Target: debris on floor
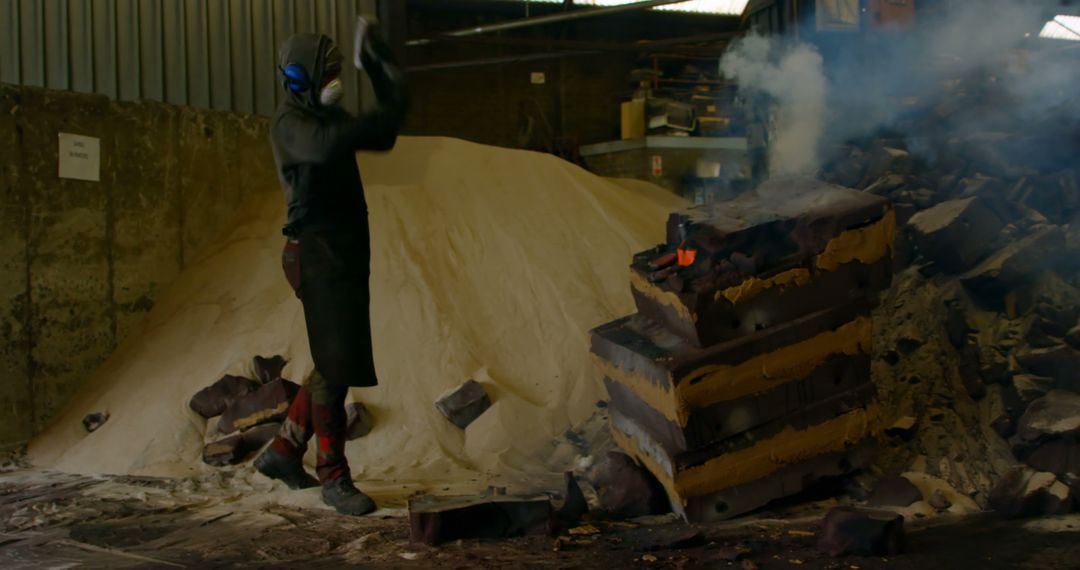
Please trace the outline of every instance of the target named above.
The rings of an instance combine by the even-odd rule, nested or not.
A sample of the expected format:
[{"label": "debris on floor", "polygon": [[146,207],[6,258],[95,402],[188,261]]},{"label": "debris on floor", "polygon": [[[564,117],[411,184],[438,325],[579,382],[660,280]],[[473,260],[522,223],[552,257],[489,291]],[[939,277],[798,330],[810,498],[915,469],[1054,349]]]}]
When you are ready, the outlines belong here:
[{"label": "debris on floor", "polygon": [[883,431],[887,436],[905,439],[910,439],[916,428],[917,423],[917,419],[911,416],[905,416],[898,419],[889,427]]},{"label": "debris on floor", "polygon": [[905,544],[904,519],[901,515],[889,512],[855,508],[838,507],[829,511],[823,521],[818,548],[832,556],[851,554],[871,556],[882,556],[898,554],[904,550]]},{"label": "debris on floor", "polygon": [[109,419],[109,412],[95,412],[86,415],[83,419],[83,427],[89,434],[95,431],[100,427]]},{"label": "debris on floor", "polygon": [[[190,409],[207,420],[204,436],[203,463],[218,467],[238,464],[270,442],[279,430],[293,399],[299,391],[299,385],[281,377],[281,372],[287,362],[281,355],[269,357],[255,356],[252,362],[253,370],[260,381],[228,374],[196,393],[189,401]],[[364,409],[361,417],[354,414],[352,426],[360,432],[363,428],[354,425],[358,418],[367,422],[367,431],[370,431],[370,417]]]},{"label": "debris on floor", "polygon": [[1052,473],[1040,472],[1026,466],[1018,465],[1004,475],[992,492],[989,499],[991,505],[1000,515],[1011,518],[1062,514],[1070,512],[1073,508],[1076,497],[1072,489],[1060,480]]},{"label": "debris on floor", "polygon": [[566,483],[566,490],[563,502],[555,514],[554,520],[557,525],[550,530],[555,533],[574,526],[589,512],[589,504],[573,472],[566,472],[564,476]]},{"label": "debris on floor", "polygon": [[349,440],[357,439],[368,435],[372,430],[374,426],[374,417],[366,405],[360,402],[356,402],[346,405],[346,431]]},{"label": "debris on floor", "polygon": [[435,405],[438,410],[452,423],[459,428],[464,429],[491,406],[491,400],[481,384],[473,380],[468,380],[463,384],[439,398]]},{"label": "debris on floor", "polygon": [[545,497],[482,496],[470,497],[436,497],[430,495],[409,499],[409,518],[412,541],[433,546],[454,540],[477,538],[507,538],[533,533],[547,533],[551,522],[552,510],[550,499]]},{"label": "debris on floor", "polygon": [[591,478],[597,490],[599,508],[610,516],[617,518],[634,518],[644,516],[662,514],[671,510],[665,490],[651,473],[626,454],[610,450],[593,468]]},{"label": "debris on floor", "polygon": [[871,507],[907,507],[914,503],[923,499],[921,491],[905,477],[887,477],[878,481],[874,489],[866,500],[866,504]]},{"label": "debris on floor", "polygon": [[244,446],[243,435],[239,433],[223,437],[213,442],[206,445],[203,452],[203,461],[209,465],[220,466],[235,464],[240,462],[245,458],[247,451]]}]

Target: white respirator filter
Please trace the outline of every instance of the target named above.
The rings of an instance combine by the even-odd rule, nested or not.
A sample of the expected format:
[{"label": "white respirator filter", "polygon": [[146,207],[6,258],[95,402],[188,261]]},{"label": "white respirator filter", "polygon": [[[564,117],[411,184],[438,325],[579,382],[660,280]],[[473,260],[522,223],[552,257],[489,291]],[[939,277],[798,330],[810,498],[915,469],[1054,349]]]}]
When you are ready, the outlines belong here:
[{"label": "white respirator filter", "polygon": [[324,106],[332,106],[337,104],[342,99],[344,92],[344,88],[343,83],[340,78],[336,78],[321,89],[319,96],[320,103]]}]

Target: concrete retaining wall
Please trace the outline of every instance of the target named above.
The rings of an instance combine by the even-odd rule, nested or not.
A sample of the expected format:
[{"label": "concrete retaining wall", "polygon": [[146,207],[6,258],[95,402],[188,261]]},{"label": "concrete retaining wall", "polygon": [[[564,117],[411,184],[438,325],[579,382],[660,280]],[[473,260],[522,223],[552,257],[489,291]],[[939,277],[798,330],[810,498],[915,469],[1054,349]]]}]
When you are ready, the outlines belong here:
[{"label": "concrete retaining wall", "polygon": [[[241,203],[255,193],[279,191],[268,141],[267,118],[154,103],[115,102],[100,96],[0,84],[0,418],[0,452],[17,448],[39,430],[123,339],[137,330],[143,316],[152,308],[160,291],[177,275],[200,248],[208,244],[234,220]],[[58,132],[65,132],[101,138],[100,183],[58,178]]]}]

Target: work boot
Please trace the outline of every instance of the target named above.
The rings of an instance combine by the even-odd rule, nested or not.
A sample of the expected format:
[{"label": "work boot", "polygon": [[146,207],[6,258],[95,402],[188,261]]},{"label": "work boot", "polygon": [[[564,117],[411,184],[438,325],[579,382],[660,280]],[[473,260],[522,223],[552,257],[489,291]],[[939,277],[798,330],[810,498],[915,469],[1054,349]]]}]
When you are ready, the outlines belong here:
[{"label": "work boot", "polygon": [[265,451],[256,458],[254,466],[258,472],[269,478],[283,481],[291,489],[304,489],[319,486],[318,480],[304,470],[302,460],[281,454],[268,446]]},{"label": "work boot", "polygon": [[325,503],[333,507],[340,513],[355,516],[361,516],[372,512],[376,509],[376,505],[372,499],[357,489],[347,475],[322,483],[322,496]]}]

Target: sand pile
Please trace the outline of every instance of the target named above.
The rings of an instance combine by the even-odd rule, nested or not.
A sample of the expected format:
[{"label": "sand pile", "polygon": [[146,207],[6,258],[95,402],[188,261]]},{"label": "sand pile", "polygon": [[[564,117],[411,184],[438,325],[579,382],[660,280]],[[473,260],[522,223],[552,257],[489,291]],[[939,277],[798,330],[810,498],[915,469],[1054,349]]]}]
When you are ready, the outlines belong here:
[{"label": "sand pile", "polygon": [[[662,240],[667,212],[686,206],[679,198],[644,183],[619,184],[596,177],[553,156],[484,146],[443,138],[406,138],[391,154],[359,156],[367,187],[372,237],[372,307],[375,357],[381,386],[352,392],[375,413],[374,432],[347,447],[357,479],[398,482],[475,480],[480,487],[499,479],[520,479],[565,468],[565,452],[554,458],[552,439],[588,417],[605,394],[588,356],[586,331],[632,309],[630,289],[626,286],[627,264],[633,253]],[[280,267],[284,207],[279,192],[269,192],[245,210],[232,231],[186,270],[159,300],[140,333],[134,335],[98,370],[52,427],[32,442],[29,452],[33,463],[65,471],[180,476],[211,469],[200,462],[205,424],[186,407],[190,396],[225,373],[245,374],[253,354],[281,354],[290,360],[283,376],[301,382],[312,369],[300,303],[288,288]],[[494,405],[464,431],[452,426],[432,405],[439,395],[472,377],[483,384]],[[110,421],[89,435],[80,423],[85,413],[108,410]]]}]

